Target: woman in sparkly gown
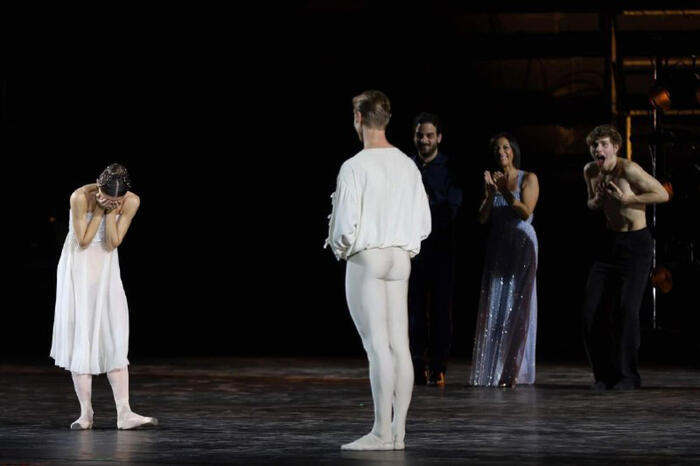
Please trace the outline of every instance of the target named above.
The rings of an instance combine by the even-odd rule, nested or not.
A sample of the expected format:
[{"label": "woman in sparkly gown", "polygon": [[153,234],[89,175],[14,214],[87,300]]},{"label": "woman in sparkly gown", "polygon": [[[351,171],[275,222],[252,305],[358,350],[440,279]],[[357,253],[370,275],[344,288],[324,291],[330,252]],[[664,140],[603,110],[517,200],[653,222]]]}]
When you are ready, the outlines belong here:
[{"label": "woman in sparkly gown", "polygon": [[490,140],[490,149],[500,170],[492,172],[484,172],[485,193],[479,212],[479,222],[484,223],[491,220],[491,230],[485,260],[473,353],[473,361],[469,379],[470,385],[511,387],[517,384],[533,384],[535,379],[535,354],[537,310],[536,287],[537,252],[538,248],[537,237],[531,223],[539,194],[538,180],[534,173],[520,170],[520,151],[517,141],[509,133],[499,133]]}]

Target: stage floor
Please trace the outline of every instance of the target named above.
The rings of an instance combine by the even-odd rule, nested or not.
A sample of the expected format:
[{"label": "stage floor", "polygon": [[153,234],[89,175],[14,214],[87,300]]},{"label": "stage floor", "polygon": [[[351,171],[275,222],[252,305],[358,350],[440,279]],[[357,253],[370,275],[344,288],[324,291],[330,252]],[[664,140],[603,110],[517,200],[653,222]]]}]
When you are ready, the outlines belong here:
[{"label": "stage floor", "polygon": [[365,361],[357,359],[235,359],[135,361],[131,369],[131,405],[135,412],[159,418],[161,426],[150,430],[118,431],[110,387],[104,375],[93,379],[94,430],[70,432],[69,425],[80,412],[68,372],[48,366],[9,364],[0,365],[0,464],[279,464],[578,464],[700,464],[700,369],[655,366],[642,368],[644,389],[626,392],[596,392],[589,390],[592,379],[586,366],[539,364],[536,385],[503,390],[466,387],[467,363],[452,362],[445,389],[416,386],[408,419],[405,452],[340,452],[339,446],[368,432],[372,424],[372,404]]}]

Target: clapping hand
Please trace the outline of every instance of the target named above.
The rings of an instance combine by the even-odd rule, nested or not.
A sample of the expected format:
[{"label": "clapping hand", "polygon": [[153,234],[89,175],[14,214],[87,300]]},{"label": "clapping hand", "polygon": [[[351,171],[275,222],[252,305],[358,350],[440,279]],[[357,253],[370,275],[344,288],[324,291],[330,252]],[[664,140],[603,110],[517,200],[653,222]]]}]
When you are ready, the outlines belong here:
[{"label": "clapping hand", "polygon": [[503,192],[507,189],[506,186],[506,179],[504,173],[503,173],[499,171],[493,173],[493,180],[496,186],[498,191]]},{"label": "clapping hand", "polygon": [[484,183],[486,191],[488,196],[494,196],[498,188],[490,172],[485,170],[484,175]]}]

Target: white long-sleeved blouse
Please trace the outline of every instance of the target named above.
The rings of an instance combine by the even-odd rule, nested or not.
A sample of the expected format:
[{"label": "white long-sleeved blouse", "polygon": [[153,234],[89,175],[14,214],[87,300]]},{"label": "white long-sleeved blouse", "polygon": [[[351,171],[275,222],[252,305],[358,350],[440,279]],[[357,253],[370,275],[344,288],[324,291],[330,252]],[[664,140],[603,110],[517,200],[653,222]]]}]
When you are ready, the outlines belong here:
[{"label": "white long-sleeved blouse", "polygon": [[337,259],[346,259],[356,253],[366,249],[396,247],[404,249],[413,257],[419,253],[422,240],[429,236],[431,229],[431,219],[429,206],[421,175],[414,162],[397,148],[372,148],[363,150],[344,162],[339,171],[335,192],[331,195],[333,208],[330,217],[328,238],[325,245],[330,246]]}]

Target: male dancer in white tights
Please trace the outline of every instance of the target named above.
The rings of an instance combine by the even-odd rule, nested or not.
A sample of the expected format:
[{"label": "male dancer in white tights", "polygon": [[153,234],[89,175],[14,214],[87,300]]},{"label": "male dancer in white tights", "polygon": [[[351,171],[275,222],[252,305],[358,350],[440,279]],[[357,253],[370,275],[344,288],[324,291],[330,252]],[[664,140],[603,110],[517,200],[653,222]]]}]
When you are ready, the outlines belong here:
[{"label": "male dancer in white tights", "polygon": [[343,164],[338,175],[327,241],[337,258],[347,260],[346,279],[346,296],[351,316],[361,337],[369,362],[369,371],[375,416],[374,425],[370,433],[340,448],[346,450],[400,450],[404,448],[405,423],[413,386],[413,369],[408,339],[407,294],[410,271],[410,258],[419,253],[421,241],[429,235],[431,228],[430,209],[420,173],[412,160],[388,142],[384,132],[391,116],[389,99],[380,91],[368,90],[353,98],[354,127],[365,148]]}]

